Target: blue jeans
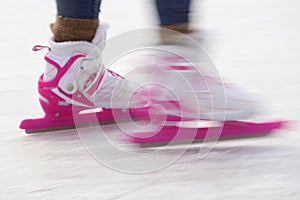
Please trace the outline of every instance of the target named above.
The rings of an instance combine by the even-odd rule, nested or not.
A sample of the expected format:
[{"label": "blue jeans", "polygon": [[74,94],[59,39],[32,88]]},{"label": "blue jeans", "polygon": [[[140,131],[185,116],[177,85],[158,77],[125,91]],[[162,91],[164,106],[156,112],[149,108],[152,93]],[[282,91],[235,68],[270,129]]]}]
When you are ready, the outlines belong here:
[{"label": "blue jeans", "polygon": [[154,0],[156,1],[156,5],[159,16],[160,21],[160,25],[166,26],[167,25],[175,25],[179,24],[188,23],[189,21],[190,1],[191,0]]},{"label": "blue jeans", "polygon": [[[100,10],[101,0],[56,0],[57,4],[57,11],[59,16],[71,18],[88,19],[98,19]],[[173,25],[185,23],[189,23],[189,16],[190,0],[155,0],[158,13],[160,21],[160,25]]]},{"label": "blue jeans", "polygon": [[86,19],[98,19],[99,15],[100,9],[101,0],[56,0],[57,8],[57,12],[58,16],[69,17],[67,18]]}]

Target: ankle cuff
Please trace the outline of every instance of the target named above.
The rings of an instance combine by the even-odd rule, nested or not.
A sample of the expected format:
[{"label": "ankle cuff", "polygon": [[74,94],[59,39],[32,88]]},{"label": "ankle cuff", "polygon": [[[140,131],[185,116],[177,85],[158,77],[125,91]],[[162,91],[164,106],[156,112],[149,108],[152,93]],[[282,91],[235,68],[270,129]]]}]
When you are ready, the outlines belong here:
[{"label": "ankle cuff", "polygon": [[181,41],[178,40],[181,38],[177,38],[182,34],[186,34],[190,32],[188,25],[189,24],[183,23],[185,24],[169,25],[165,25],[161,26],[160,33],[160,43],[163,45],[171,45],[176,44],[174,45],[181,44]]},{"label": "ankle cuff", "polygon": [[96,32],[97,28],[99,24],[99,20],[97,19],[78,19],[68,18],[60,16],[57,16],[56,21],[55,23],[50,24],[51,31],[53,32],[55,39],[56,42],[75,41],[87,41],[91,42]]}]

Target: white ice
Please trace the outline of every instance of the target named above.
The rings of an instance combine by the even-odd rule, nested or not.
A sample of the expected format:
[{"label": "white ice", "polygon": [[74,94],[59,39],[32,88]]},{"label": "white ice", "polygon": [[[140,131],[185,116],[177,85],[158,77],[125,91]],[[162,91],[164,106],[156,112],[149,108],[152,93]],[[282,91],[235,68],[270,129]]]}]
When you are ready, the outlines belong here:
[{"label": "white ice", "polygon": [[[102,138],[94,134],[94,130],[84,129],[80,131],[80,136],[84,136],[82,141],[75,130],[35,135],[26,135],[18,127],[20,121],[26,117],[43,115],[37,100],[37,78],[44,70],[43,52],[33,53],[30,48],[36,44],[46,44],[50,36],[49,23],[53,22],[55,15],[55,1],[23,0],[0,1],[1,38],[0,92],[1,96],[0,114],[0,199],[101,199],[119,200],[145,199],[226,200],[242,199],[247,200],[296,200],[300,198],[300,144],[299,128],[297,124],[290,130],[278,131],[271,137],[249,140],[218,143],[204,159],[199,159],[199,145],[186,149],[181,147],[155,152],[150,152],[125,146],[117,146],[123,151],[127,150],[135,153],[125,157]],[[210,0],[208,1],[194,1],[192,18],[195,26],[201,26],[212,34],[213,48],[208,51],[222,76],[244,87],[255,91],[263,101],[264,113],[260,118],[269,119],[283,119],[300,120],[300,38],[300,0],[253,0],[249,1],[227,0]],[[152,27],[156,25],[153,2],[149,0],[111,0],[103,2],[101,20],[110,23],[109,38],[134,29]],[[169,164],[164,168],[151,173],[133,174],[125,171],[159,169],[164,164]],[[118,131],[115,126],[106,126],[105,131],[115,135]],[[94,149],[94,156],[85,148]],[[172,162],[180,153],[184,153],[180,158]]]}]

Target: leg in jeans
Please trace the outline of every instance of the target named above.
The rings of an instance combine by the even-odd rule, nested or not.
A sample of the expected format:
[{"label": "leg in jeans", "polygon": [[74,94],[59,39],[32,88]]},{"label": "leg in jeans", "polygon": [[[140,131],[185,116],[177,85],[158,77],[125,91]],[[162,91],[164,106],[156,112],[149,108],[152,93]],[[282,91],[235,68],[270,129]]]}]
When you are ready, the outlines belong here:
[{"label": "leg in jeans", "polygon": [[99,22],[98,16],[99,16],[101,0],[57,0],[57,15],[56,22],[51,25],[51,29],[55,37],[55,42],[74,41],[91,41],[94,36],[98,26]]},{"label": "leg in jeans", "polygon": [[58,16],[69,17],[67,18],[86,19],[98,19],[100,8],[101,1],[99,0],[56,0],[57,6],[57,12]]},{"label": "leg in jeans", "polygon": [[190,32],[189,27],[189,20],[190,4],[191,0],[155,0],[156,4],[156,6],[160,21],[160,27],[164,28],[160,30],[160,35],[161,39],[160,43],[166,45],[170,45],[175,44],[180,40],[177,38],[178,34],[165,30],[167,29],[186,34]]},{"label": "leg in jeans", "polygon": [[160,25],[165,28],[167,28],[184,33],[188,32],[189,15],[190,7],[190,0],[156,0],[156,5],[159,16],[160,21]]}]

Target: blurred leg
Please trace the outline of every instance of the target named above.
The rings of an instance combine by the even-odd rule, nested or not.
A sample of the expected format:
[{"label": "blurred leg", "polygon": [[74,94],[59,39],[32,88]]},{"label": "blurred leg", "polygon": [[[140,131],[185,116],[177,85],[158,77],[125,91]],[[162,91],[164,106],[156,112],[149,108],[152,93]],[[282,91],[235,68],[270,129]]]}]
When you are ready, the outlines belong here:
[{"label": "blurred leg", "polygon": [[177,31],[185,33],[188,32],[189,17],[190,5],[190,0],[156,0],[156,5],[159,16],[160,21],[160,25],[165,28],[168,28]]},{"label": "blurred leg", "polygon": [[160,27],[164,29],[160,30],[160,43],[165,45],[169,45],[176,44],[178,41],[177,34],[174,32],[166,31],[165,29],[169,29],[177,32],[184,33],[188,33],[190,32],[189,27],[189,20],[190,4],[191,0],[155,0],[156,4],[156,6],[160,21]]}]

